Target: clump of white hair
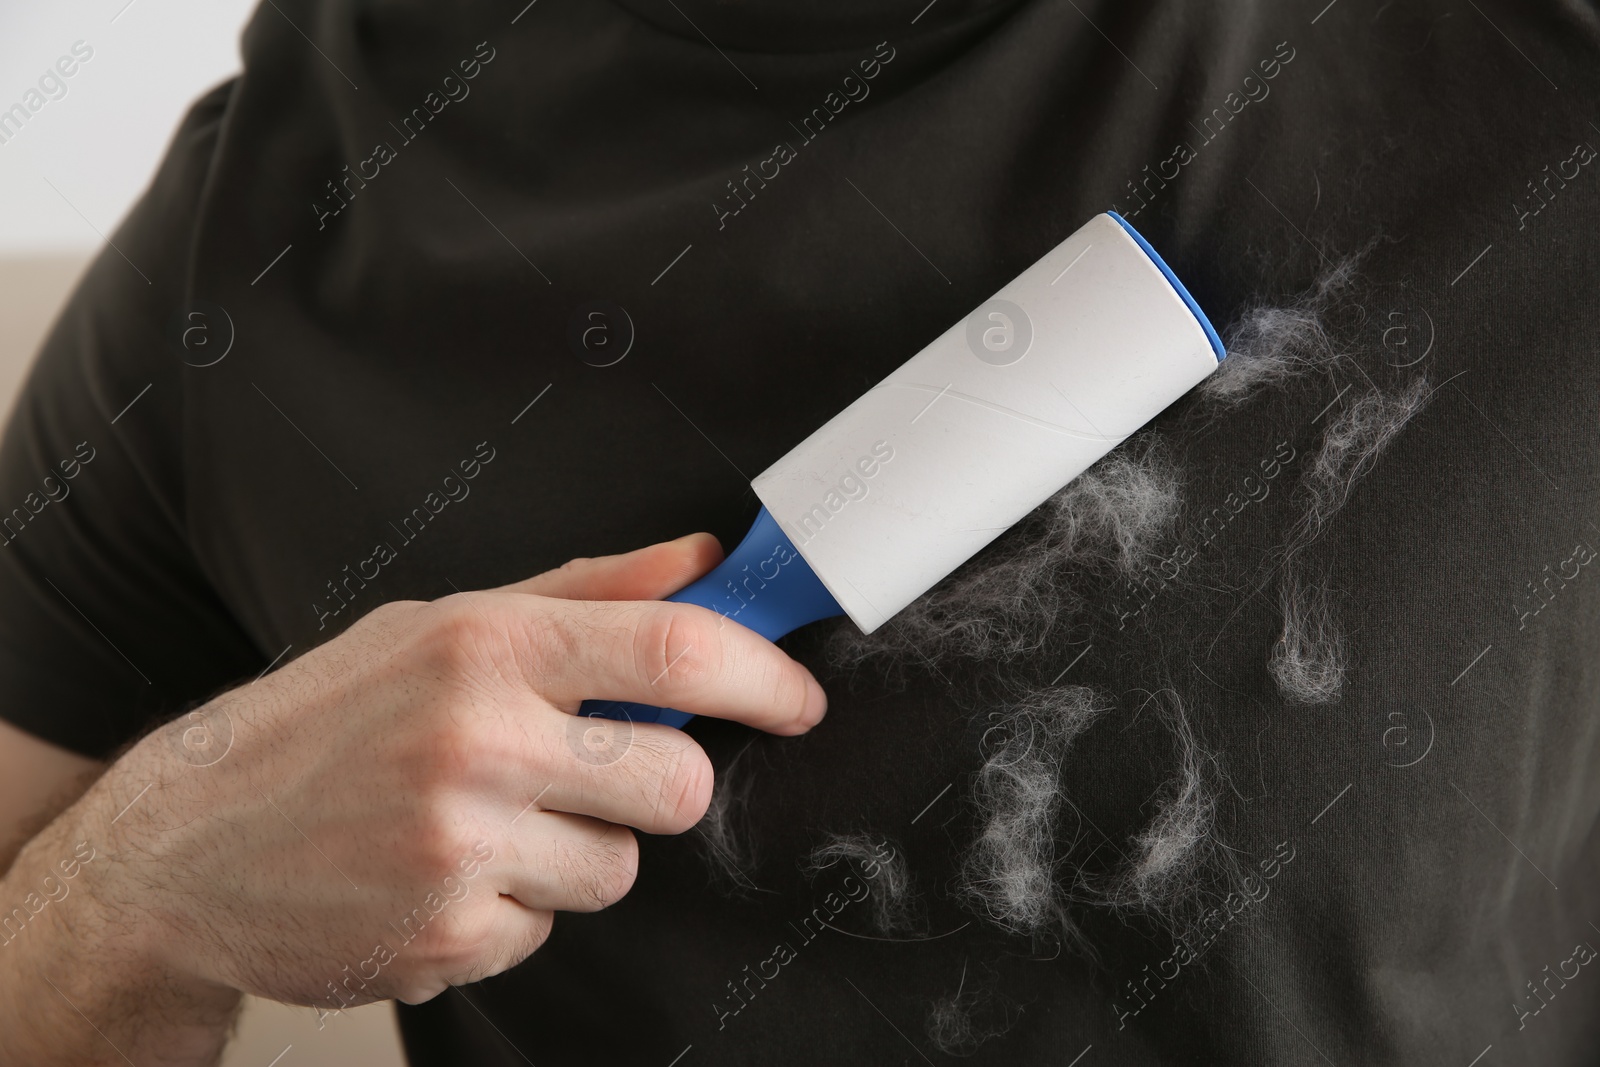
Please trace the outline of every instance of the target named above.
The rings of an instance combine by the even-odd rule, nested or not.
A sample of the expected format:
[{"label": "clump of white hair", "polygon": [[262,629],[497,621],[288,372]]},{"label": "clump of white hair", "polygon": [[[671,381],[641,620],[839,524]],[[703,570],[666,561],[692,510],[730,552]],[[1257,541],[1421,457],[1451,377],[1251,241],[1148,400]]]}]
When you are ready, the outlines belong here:
[{"label": "clump of white hair", "polygon": [[1063,760],[1075,739],[1108,709],[1089,687],[1070,685],[1029,690],[1014,706],[991,716],[995,721],[983,735],[983,761],[975,777],[972,796],[979,813],[978,837],[965,855],[959,889],[968,904],[1005,929],[1037,938],[1074,937],[1077,929],[1066,908],[1065,882],[1058,876],[1055,833],[1063,792],[1061,777]]},{"label": "clump of white hair", "polygon": [[870,884],[873,926],[881,934],[887,935],[912,928],[916,898],[904,852],[890,838],[858,832],[830,834],[812,851],[805,869],[810,875],[843,862],[853,864]]},{"label": "clump of white hair", "polygon": [[1159,540],[1170,531],[1181,501],[1181,478],[1161,438],[1154,433],[1139,435],[1097,462],[963,567],[868,636],[853,627],[838,627],[830,636],[826,652],[831,665],[838,670],[853,669],[872,659],[892,666],[908,663],[933,664],[947,658],[1005,660],[1039,649],[1059,624],[1080,612],[1085,604],[1077,588],[1086,573],[1133,573],[1148,560]]},{"label": "clump of white hair", "polygon": [[1373,388],[1348,404],[1329,424],[1313,457],[1305,466],[1293,496],[1300,512],[1279,554],[1282,632],[1269,653],[1268,670],[1282,696],[1293,703],[1312,705],[1336,702],[1345,680],[1347,648],[1325,582],[1308,587],[1300,572],[1299,554],[1320,536],[1331,519],[1346,503],[1356,482],[1370,471],[1389,444],[1424,407],[1431,395],[1426,377],[1418,376],[1392,393]]},{"label": "clump of white hair", "polygon": [[1342,357],[1327,320],[1330,309],[1344,296],[1357,274],[1364,252],[1335,261],[1309,288],[1286,302],[1262,303],[1250,307],[1228,328],[1225,341],[1226,359],[1196,388],[1202,399],[1222,409],[1236,407],[1270,387],[1282,387],[1307,372],[1328,367]]}]

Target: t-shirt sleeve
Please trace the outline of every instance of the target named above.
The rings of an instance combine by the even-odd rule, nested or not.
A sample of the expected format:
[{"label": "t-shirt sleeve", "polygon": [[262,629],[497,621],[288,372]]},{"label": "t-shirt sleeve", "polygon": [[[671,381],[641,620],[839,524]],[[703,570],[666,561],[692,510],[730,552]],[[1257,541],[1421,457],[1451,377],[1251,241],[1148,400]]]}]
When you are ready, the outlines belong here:
[{"label": "t-shirt sleeve", "polygon": [[143,730],[265,666],[267,659],[218,596],[191,548],[183,474],[184,349],[173,340],[188,288],[187,255],[212,156],[225,127],[231,86],[225,84],[196,102],[181,124],[152,184],[81,280],[37,357],[0,439],[0,714],[20,728],[76,752],[103,759]]}]

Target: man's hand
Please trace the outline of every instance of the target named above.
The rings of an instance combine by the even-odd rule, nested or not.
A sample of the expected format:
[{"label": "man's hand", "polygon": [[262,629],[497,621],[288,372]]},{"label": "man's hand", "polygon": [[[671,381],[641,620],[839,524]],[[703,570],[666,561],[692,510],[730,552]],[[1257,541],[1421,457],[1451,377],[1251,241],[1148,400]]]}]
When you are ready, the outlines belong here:
[{"label": "man's hand", "polygon": [[[694,826],[710,804],[713,768],[691,736],[669,727],[576,717],[581,700],[597,698],[670,706],[783,734],[801,734],[823,718],[826,701],[813,676],[765,639],[702,608],[656,602],[714,565],[722,553],[709,535],[697,535],[620,556],[583,560],[506,588],[379,606],[344,634],[254,683],[227,693],[142,740],[24,850],[0,886],[4,908],[76,855],[75,885],[0,951],[0,999],[21,1012],[18,948],[35,941],[28,958],[57,989],[21,999],[56,1006],[49,1017],[81,1027],[108,1062],[149,1051],[156,1062],[208,1062],[218,1048],[237,990],[327,1010],[389,997],[415,1003],[514,966],[546,940],[556,911],[596,911],[622,898],[636,875],[637,844],[630,828],[670,835]],[[26,1038],[28,1062],[53,1063],[65,1047],[59,1031]],[[39,1024],[0,1008],[0,1050]],[[104,1042],[72,1014],[80,1011],[103,1032]]]}]

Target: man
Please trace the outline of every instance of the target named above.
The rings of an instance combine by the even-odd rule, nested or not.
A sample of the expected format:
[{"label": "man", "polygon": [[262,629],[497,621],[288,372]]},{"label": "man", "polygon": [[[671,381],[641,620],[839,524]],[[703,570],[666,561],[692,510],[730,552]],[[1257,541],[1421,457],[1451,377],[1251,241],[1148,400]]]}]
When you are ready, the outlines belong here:
[{"label": "man", "polygon": [[[912,1062],[951,1053],[996,1063],[1593,1061],[1600,1024],[1584,975],[1596,933],[1596,600],[1583,549],[1600,538],[1594,355],[1598,17],[1591,4],[1428,6],[979,3],[705,6],[275,3],[246,32],[244,74],[196,103],[147,196],[97,262],[49,340],[7,433],[0,482],[12,518],[0,558],[4,813],[20,851],[5,877],[0,1046],[14,1063],[212,1062],[242,989],[313,1007],[325,1021],[347,1004],[394,996],[413,1063]],[[649,603],[702,573],[724,545],[755,513],[748,479],[1100,210],[1129,216],[1222,323],[1309,286],[1358,249],[1363,283],[1307,305],[1351,358],[1225,409],[1187,399],[1155,423],[1189,478],[1173,544],[1207,546],[1164,582],[1083,575],[1084,607],[1023,657],[837,676],[824,720],[822,629],[774,647],[694,609]],[[1057,760],[1046,868],[1076,935],[1016,933],[967,893],[966,858],[993,820],[982,788],[993,680],[1092,686],[1116,707]],[[1286,627],[1273,568],[1315,475],[1357,403],[1427,381],[1425,400],[1294,563],[1335,602],[1351,655],[1336,702],[1287,700],[1268,665]],[[1255,875],[1255,891],[1172,924],[1094,889],[1162,818],[1175,753],[1218,769],[1215,825],[1193,824]],[[571,714],[586,697],[668,704],[702,715],[688,730],[594,728]],[[870,858],[812,863],[841,834],[871,842]],[[1153,691],[1180,693],[1186,719],[1145,711]],[[1269,460],[1284,472],[1272,493],[1239,488]],[[868,900],[906,906],[909,924],[876,924]],[[711,808],[713,831],[680,835]]]}]

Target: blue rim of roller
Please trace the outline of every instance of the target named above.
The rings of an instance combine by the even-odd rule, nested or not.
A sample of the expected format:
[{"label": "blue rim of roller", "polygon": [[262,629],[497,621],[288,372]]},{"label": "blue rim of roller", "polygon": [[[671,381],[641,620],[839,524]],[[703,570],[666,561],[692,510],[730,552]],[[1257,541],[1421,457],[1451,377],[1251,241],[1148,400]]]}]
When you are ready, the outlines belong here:
[{"label": "blue rim of roller", "polygon": [[1109,215],[1131,236],[1168,280],[1196,318],[1206,335],[1219,363],[1226,357],[1225,348],[1218,334],[1197,302],[1175,273],[1142,235],[1125,219],[1115,211],[1107,211]]}]

